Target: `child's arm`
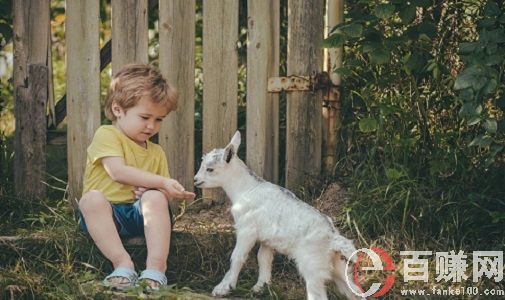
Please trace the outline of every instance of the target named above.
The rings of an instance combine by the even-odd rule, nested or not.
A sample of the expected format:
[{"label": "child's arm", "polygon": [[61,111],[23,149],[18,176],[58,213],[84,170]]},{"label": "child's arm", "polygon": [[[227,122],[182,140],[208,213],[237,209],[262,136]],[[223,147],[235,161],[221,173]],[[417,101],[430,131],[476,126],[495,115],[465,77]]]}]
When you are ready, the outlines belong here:
[{"label": "child's arm", "polygon": [[195,197],[195,194],[184,190],[184,188],[178,181],[161,176],[126,165],[123,157],[117,157],[106,157],[102,158],[102,163],[106,171],[113,180],[120,183],[133,186],[139,186],[149,188],[156,188],[161,190],[166,196],[181,199],[191,199]]}]

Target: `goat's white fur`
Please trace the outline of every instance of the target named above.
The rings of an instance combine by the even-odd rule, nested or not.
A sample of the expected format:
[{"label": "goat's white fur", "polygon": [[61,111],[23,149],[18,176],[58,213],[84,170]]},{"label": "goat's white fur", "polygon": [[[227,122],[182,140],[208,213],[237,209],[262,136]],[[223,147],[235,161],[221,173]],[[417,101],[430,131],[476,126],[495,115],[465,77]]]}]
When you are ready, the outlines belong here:
[{"label": "goat's white fur", "polygon": [[345,282],[345,257],[349,258],[356,249],[351,241],[339,234],[329,217],[322,214],[314,208],[297,198],[292,192],[257,177],[236,155],[240,142],[240,134],[237,130],[228,146],[224,149],[214,149],[203,157],[201,166],[194,179],[197,188],[207,188],[222,187],[232,202],[231,211],[235,222],[236,236],[236,244],[231,256],[231,266],[220,283],[212,291],[213,296],[224,296],[236,287],[239,273],[250,251],[258,240],[260,244],[258,255],[259,278],[252,290],[260,291],[265,284],[270,284],[272,261],[275,250],[295,260],[298,270],[305,280],[308,299],[327,299],[325,283],[331,280],[335,282],[340,292],[350,299],[356,298]]}]

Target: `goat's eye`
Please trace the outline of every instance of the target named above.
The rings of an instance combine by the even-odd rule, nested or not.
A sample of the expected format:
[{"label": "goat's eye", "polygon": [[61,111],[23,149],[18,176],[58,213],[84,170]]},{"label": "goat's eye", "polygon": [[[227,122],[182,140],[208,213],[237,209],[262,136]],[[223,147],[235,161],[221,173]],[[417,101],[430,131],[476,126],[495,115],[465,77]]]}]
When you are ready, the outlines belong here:
[{"label": "goat's eye", "polygon": [[214,171],[214,169],[212,168],[207,168],[206,171],[210,173]]}]

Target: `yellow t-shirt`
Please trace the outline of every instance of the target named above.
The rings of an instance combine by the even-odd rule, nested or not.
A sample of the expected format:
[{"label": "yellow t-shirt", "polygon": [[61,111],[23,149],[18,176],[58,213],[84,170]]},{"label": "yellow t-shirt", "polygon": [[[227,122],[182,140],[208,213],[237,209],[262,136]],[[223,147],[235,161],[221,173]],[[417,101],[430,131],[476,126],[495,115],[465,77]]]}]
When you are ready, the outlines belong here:
[{"label": "yellow t-shirt", "polygon": [[87,159],[85,172],[83,193],[93,190],[98,190],[102,192],[111,203],[129,203],[134,201],[133,186],[125,185],[117,182],[113,180],[104,169],[101,159],[105,157],[123,157],[127,165],[149,172],[166,177],[170,177],[166,157],[164,152],[160,146],[149,141],[148,140],[146,149],[130,139],[113,125],[105,125],[98,128],[90,145],[87,150]]}]

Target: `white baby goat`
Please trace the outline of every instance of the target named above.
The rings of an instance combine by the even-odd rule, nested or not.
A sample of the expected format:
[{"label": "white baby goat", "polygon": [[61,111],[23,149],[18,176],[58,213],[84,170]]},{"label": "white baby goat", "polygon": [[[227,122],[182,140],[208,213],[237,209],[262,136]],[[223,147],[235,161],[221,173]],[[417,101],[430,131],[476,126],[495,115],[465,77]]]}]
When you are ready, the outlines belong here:
[{"label": "white baby goat", "polygon": [[[236,154],[240,143],[240,133],[237,131],[225,149],[216,149],[203,156],[201,167],[194,178],[196,188],[222,187],[232,202],[231,211],[235,222],[236,236],[236,244],[231,257],[231,266],[220,283],[212,291],[213,296],[224,296],[236,287],[239,273],[250,251],[257,241],[261,242],[258,254],[259,278],[252,291],[260,291],[265,284],[270,284],[272,263],[274,251],[282,253],[295,260],[298,270],[305,280],[308,300],[327,299],[325,281],[334,280],[340,292],[350,299],[357,298],[346,284],[345,273],[346,260],[356,249],[351,241],[342,236],[333,225],[330,218],[322,214],[314,208],[300,200],[290,191],[261,179],[252,172]],[[354,286],[354,291],[359,290]]]}]

